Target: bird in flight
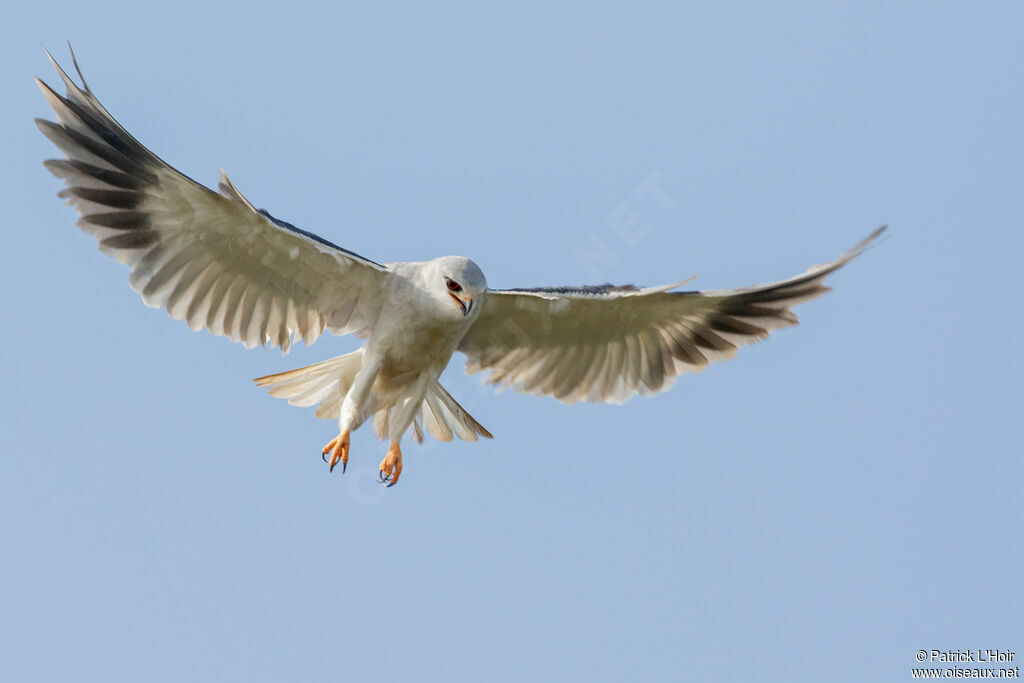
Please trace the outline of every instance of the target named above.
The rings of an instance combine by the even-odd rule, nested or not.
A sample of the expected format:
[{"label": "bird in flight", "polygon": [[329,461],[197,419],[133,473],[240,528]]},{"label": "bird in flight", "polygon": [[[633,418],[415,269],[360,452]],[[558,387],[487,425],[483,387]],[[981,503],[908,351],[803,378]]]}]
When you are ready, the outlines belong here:
[{"label": "bird in flight", "polygon": [[35,122],[66,158],[43,162],[66,186],[59,194],[80,213],[79,227],[97,240],[100,251],[130,267],[129,283],[148,306],[162,308],[193,330],[205,329],[246,346],[277,346],[286,354],[294,339],[310,345],[324,333],[353,334],[367,341],[359,350],[309,366],[253,380],[296,406],[316,406],[316,417],[338,420],[339,433],[321,451],[330,468],[347,466],[352,432],[369,419],[378,438],[389,440],[389,450],[379,466],[379,480],[388,487],[397,483],[403,470],[401,440],[410,427],[418,443],[426,432],[439,440],[493,438],[438,381],[456,350],[467,356],[466,372],[488,371],[488,382],[564,402],[620,403],[637,394],[650,395],[668,388],[676,376],[733,356],[740,347],[767,337],[771,331],[798,323],[790,308],[827,292],[824,279],[862,252],[884,230],[884,226],[834,260],[778,282],[738,289],[711,291],[677,291],[683,282],[645,288],[613,285],[491,290],[479,266],[465,257],[447,256],[423,262],[377,263],[275,217],[250,203],[221,171],[217,193],[177,171],[132,137],[104,108],[88,86],[72,52],[80,86],[49,56],[67,91],[62,95],[35,79],[58,120]]}]

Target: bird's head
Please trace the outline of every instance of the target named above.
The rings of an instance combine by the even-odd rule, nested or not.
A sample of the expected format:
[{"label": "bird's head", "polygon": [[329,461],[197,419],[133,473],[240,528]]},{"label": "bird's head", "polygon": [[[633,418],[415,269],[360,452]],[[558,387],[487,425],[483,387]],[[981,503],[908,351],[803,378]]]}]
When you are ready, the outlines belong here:
[{"label": "bird's head", "polygon": [[487,282],[480,268],[472,261],[463,257],[449,256],[433,260],[432,276],[428,284],[432,292],[444,302],[443,306],[459,319],[467,318],[474,312],[474,304],[487,291]]}]

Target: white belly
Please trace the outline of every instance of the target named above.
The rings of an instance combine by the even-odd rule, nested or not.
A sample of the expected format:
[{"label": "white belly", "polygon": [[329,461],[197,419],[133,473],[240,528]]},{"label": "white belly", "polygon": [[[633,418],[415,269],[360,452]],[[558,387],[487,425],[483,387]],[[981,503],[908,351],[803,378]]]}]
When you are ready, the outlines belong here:
[{"label": "white belly", "polygon": [[426,371],[436,379],[447,365],[459,341],[465,333],[467,326],[448,319],[431,317],[421,308],[409,312],[402,304],[395,307],[388,306],[382,314],[366,347],[368,357],[380,365],[380,370],[377,381],[379,388],[385,391],[392,391],[413,382]]}]

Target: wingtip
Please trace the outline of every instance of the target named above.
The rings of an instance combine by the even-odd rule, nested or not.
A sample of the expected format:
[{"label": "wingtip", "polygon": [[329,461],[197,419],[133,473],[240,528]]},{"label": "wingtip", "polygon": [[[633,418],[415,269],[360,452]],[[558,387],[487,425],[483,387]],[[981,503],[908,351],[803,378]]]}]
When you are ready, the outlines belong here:
[{"label": "wingtip", "polygon": [[875,241],[888,230],[888,225],[884,224],[875,230],[853,249],[861,251]]},{"label": "wingtip", "polygon": [[70,42],[68,42],[68,47],[71,54],[73,63],[78,74],[82,82],[81,88],[73,81],[67,73],[60,65],[50,51],[44,46],[43,48],[53,67],[63,82],[68,94],[76,93],[84,95],[91,92],[77,63],[73,50],[71,50]]},{"label": "wingtip", "polygon": [[[44,45],[43,49],[52,66],[61,78],[66,82],[66,75],[53,55]],[[46,83],[36,76],[35,80],[38,86],[45,92],[46,89],[53,90]]]},{"label": "wingtip", "polygon": [[47,47],[44,44],[43,47],[44,52],[54,66],[56,67],[57,63],[54,57]]},{"label": "wingtip", "polygon": [[878,239],[881,235],[887,231],[888,224],[879,227],[858,243],[844,252],[836,261],[841,265],[858,256],[862,253]]},{"label": "wingtip", "polygon": [[67,45],[72,61],[74,67],[82,84],[82,89],[87,93],[91,93],[91,89],[86,81],[77,61],[77,58],[69,39]]}]

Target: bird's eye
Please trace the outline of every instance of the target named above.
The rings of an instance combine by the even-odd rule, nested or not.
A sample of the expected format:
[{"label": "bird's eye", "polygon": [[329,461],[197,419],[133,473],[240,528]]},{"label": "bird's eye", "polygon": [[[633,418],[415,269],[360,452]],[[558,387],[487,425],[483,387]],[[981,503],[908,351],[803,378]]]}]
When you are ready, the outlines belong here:
[{"label": "bird's eye", "polygon": [[450,291],[455,292],[461,292],[462,288],[460,284],[448,278],[447,283],[447,287]]}]

